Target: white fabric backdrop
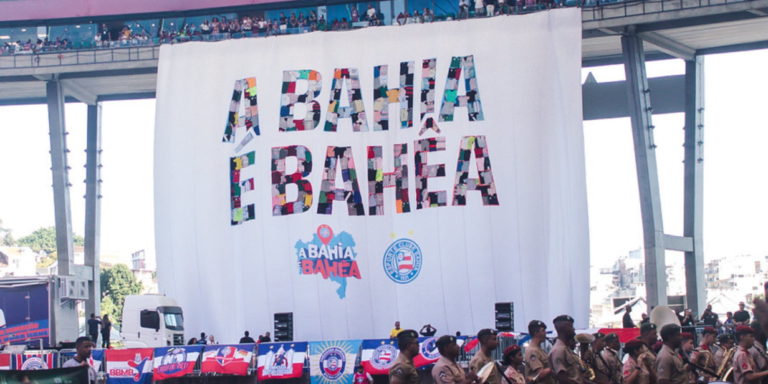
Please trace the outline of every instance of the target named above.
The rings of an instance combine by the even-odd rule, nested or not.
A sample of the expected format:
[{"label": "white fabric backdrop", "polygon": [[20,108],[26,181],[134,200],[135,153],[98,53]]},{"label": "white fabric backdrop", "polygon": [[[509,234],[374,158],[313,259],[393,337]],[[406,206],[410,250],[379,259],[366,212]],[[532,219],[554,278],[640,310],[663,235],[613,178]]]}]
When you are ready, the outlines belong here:
[{"label": "white fabric backdrop", "polygon": [[[247,328],[255,336],[271,329],[273,313],[294,312],[295,340],[323,340],[386,337],[396,320],[415,330],[430,322],[439,332],[469,334],[494,325],[494,302],[515,302],[515,329],[522,331],[533,318],[550,323],[557,314],[572,314],[581,328],[589,326],[589,246],[580,78],[581,56],[581,25],[579,9],[562,9],[521,16],[279,37],[162,46],[158,77],[155,158],[156,249],[160,292],[177,299],[184,310],[188,337],[204,330],[222,342],[235,342]],[[332,216],[316,213],[326,146],[352,146],[367,214],[366,145],[383,145],[385,173],[393,170],[392,144],[408,143],[410,214],[394,214],[394,188],[384,189],[386,216],[348,217],[345,202],[335,202]],[[235,80],[256,76],[261,134],[237,154],[256,151],[256,164],[243,170],[243,178],[255,177],[255,191],[243,193],[243,205],[255,203],[256,219],[237,226],[230,225],[229,161],[236,145],[221,142]],[[419,137],[419,101],[422,59],[437,58],[435,111],[439,112],[451,56],[473,55],[485,121],[468,122],[466,108],[457,108],[454,122],[438,122],[443,134],[430,131]],[[312,151],[314,203],[308,212],[286,216],[271,216],[270,148],[288,145],[305,145]],[[339,284],[315,275],[300,275],[295,247],[297,241],[309,242],[320,224],[330,225],[336,234],[345,231],[353,237],[362,279],[348,278],[345,299],[336,294]],[[400,61],[416,61],[414,128],[400,129],[392,119],[390,131],[373,133],[373,66],[389,64],[389,87],[397,87]],[[282,71],[314,69],[323,76],[320,127],[313,131],[278,132]],[[486,135],[500,205],[483,207],[479,191],[469,191],[465,207],[450,206],[459,142],[464,135]],[[340,119],[339,132],[323,132],[334,68],[358,68],[370,132],[352,132],[350,119]],[[414,139],[446,137],[447,151],[429,153],[429,164],[446,164],[446,177],[430,179],[429,190],[447,190],[449,206],[417,210],[416,206],[413,147]],[[407,284],[396,284],[383,272],[382,261],[386,248],[398,238],[410,238],[420,246],[424,259],[419,277]],[[397,103],[390,105],[390,119],[398,115]],[[472,160],[469,177],[478,177]],[[346,86],[342,93],[342,106],[346,105]]]}]

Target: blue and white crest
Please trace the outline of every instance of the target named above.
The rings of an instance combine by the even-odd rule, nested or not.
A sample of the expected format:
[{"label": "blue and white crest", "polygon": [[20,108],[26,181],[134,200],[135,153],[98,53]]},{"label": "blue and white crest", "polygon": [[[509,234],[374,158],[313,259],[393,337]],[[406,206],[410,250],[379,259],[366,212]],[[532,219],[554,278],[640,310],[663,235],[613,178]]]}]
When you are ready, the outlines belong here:
[{"label": "blue and white crest", "polygon": [[377,369],[383,370],[387,369],[391,366],[397,355],[398,351],[396,347],[391,344],[385,343],[375,349],[372,354],[370,361],[371,365]]},{"label": "blue and white crest", "polygon": [[388,247],[384,255],[383,262],[384,269],[388,276],[395,282],[401,284],[405,284],[411,282],[419,275],[422,265],[422,254],[418,245],[413,241],[409,239],[398,239]]},{"label": "blue and white crest", "polygon": [[330,347],[322,353],[319,359],[319,364],[321,373],[324,378],[330,381],[337,381],[345,372],[347,359],[346,354],[343,349],[336,347]]},{"label": "blue and white crest", "polygon": [[431,337],[426,340],[421,344],[420,349],[420,353],[429,360],[440,358],[440,354],[436,344],[437,337]]}]

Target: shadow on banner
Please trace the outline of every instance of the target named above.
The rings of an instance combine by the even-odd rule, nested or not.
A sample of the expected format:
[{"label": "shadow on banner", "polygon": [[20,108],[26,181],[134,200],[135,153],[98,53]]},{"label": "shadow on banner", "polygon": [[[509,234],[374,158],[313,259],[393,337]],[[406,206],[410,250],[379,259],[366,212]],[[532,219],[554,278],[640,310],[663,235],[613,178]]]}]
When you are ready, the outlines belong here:
[{"label": "shadow on banner", "polygon": [[88,367],[83,366],[81,367],[67,368],[40,370],[14,370],[0,371],[0,384],[8,384],[27,383],[32,382],[40,384],[88,384],[89,380],[88,373]]}]

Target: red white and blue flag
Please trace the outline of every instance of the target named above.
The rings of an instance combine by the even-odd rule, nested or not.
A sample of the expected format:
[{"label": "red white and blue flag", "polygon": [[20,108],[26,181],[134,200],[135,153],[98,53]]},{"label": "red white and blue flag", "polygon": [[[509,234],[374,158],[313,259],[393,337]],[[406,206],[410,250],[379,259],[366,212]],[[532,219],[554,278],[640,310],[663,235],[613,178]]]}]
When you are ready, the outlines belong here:
[{"label": "red white and blue flag", "polygon": [[[416,368],[419,368],[436,363],[441,356],[437,348],[436,343],[438,337],[421,337],[419,340],[419,354],[415,357],[413,361]],[[461,336],[457,338],[456,342],[460,348],[466,342],[466,337],[461,337]]]},{"label": "red white and blue flag", "polygon": [[154,352],[154,380],[157,381],[171,378],[182,377],[193,373],[194,367],[203,350],[203,346],[180,346],[176,347],[168,347],[156,348]]},{"label": "red white and blue flag", "polygon": [[36,370],[57,368],[58,354],[56,353],[44,353],[42,354],[28,353],[16,354],[12,356],[12,369],[19,370]]},{"label": "red white and blue flag", "polygon": [[103,362],[105,354],[105,349],[92,349],[91,356],[88,360],[89,365],[98,373]]},{"label": "red white and blue flag", "polygon": [[9,370],[13,367],[11,367],[12,363],[11,354],[0,354],[0,370]]},{"label": "red white and blue flag", "polygon": [[153,356],[154,348],[144,348],[142,349],[116,350],[105,350],[106,362],[106,371],[108,375],[107,384],[149,384],[152,380]]},{"label": "red white and blue flag", "polygon": [[270,379],[282,379],[297,378],[301,377],[307,354],[308,342],[290,342],[288,343],[270,343],[258,345],[258,354],[257,377],[258,381]]},{"label": "red white and blue flag", "polygon": [[397,341],[388,339],[381,339],[377,340],[364,340],[362,343],[362,349],[361,362],[366,373],[373,375],[387,375],[390,367],[399,354],[399,350],[397,346]]},{"label": "red white and blue flag", "polygon": [[201,364],[201,373],[214,373],[244,376],[248,375],[248,369],[250,368],[255,348],[255,344],[245,344],[241,345],[211,345],[205,347]]}]

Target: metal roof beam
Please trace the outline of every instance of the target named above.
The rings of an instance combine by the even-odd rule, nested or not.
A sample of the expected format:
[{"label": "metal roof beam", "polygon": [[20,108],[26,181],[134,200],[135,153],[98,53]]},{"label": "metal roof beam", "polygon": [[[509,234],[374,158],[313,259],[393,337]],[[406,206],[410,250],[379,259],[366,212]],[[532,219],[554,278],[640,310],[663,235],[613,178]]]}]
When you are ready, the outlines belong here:
[{"label": "metal roof beam", "polygon": [[98,95],[92,92],[87,90],[74,80],[61,80],[66,95],[72,96],[78,100],[88,105],[96,105]]},{"label": "metal roof beam", "polygon": [[646,32],[638,34],[641,39],[658,47],[662,51],[676,57],[686,60],[693,60],[696,54],[696,50],[686,45],[655,32]]}]

